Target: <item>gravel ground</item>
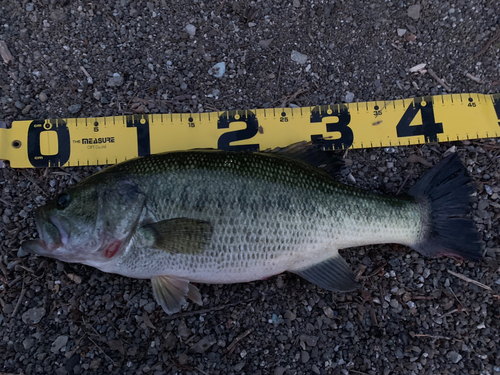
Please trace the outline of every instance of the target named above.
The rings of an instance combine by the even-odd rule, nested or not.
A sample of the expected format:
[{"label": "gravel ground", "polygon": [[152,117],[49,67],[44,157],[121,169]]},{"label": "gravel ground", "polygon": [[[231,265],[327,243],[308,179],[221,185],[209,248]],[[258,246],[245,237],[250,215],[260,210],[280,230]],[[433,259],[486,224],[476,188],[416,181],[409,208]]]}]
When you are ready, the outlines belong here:
[{"label": "gravel ground", "polygon": [[[405,247],[394,245],[372,246],[343,250],[343,254],[360,276],[361,290],[346,294],[327,292],[289,273],[263,281],[233,285],[200,285],[205,306],[188,305],[184,312],[168,317],[154,301],[149,281],[133,280],[88,268],[33,256],[17,258],[19,243],[35,235],[33,210],[71,184],[95,172],[98,168],[79,168],[26,170],[0,169],[0,269],[0,371],[18,374],[306,374],[500,374],[499,325],[500,321],[499,228],[500,141],[493,139],[388,149],[353,150],[347,153],[345,182],[389,194],[407,190],[428,167],[440,160],[447,150],[458,152],[477,186],[474,216],[484,242],[485,259],[475,264],[448,259],[430,260]],[[0,2],[0,37],[12,52],[13,62],[0,65],[0,116],[7,120],[165,112],[190,112],[295,105],[299,106],[411,97],[446,92],[429,74],[414,76],[407,69],[423,62],[445,80],[453,92],[499,93],[500,87],[499,5],[497,0],[347,1],[274,1],[128,0],[87,2],[63,0],[5,1]],[[459,273],[490,287],[491,291],[448,272]],[[224,61],[226,73],[219,79],[213,65]],[[465,76],[467,72],[480,79],[481,84]]]}]

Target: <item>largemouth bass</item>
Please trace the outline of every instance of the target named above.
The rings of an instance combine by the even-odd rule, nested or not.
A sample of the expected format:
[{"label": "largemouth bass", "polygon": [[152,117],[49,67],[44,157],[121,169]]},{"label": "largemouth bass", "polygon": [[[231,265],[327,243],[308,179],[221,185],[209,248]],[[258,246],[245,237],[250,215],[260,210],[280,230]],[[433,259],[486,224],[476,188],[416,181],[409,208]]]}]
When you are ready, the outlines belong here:
[{"label": "largemouth bass", "polygon": [[481,259],[481,248],[474,222],[468,217],[471,191],[468,174],[456,154],[445,159],[428,172],[406,195],[395,197],[379,195],[339,183],[325,171],[304,161],[313,159],[307,155],[311,147],[304,142],[276,152],[234,152],[198,150],[167,153],[134,159],[108,168],[84,180],[37,210],[35,216],[40,239],[25,242],[21,247],[25,251],[66,261],[93,266],[103,271],[134,278],[151,279],[155,298],[168,314],[178,312],[188,298],[201,305],[201,295],[193,283],[239,283],[263,279],[287,271],[294,273],[325,289],[333,291],[350,291],[356,288],[355,278],[347,263],[338,253],[339,249],[370,244],[397,243],[409,246],[428,257],[447,255],[473,260]]}]

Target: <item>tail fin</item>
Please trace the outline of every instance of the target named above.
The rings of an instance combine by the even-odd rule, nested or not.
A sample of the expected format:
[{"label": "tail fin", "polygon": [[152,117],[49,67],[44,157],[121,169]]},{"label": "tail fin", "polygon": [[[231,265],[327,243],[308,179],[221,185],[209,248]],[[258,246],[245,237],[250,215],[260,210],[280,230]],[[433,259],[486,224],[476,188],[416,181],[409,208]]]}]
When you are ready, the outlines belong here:
[{"label": "tail fin", "polygon": [[477,229],[472,219],[467,217],[470,212],[471,195],[473,188],[470,184],[470,179],[466,170],[457,154],[452,154],[440,162],[429,171],[407,192],[420,201],[426,202],[430,210],[429,219],[429,227],[419,243],[412,246],[415,250],[428,257],[451,256],[473,261],[481,259],[482,255],[481,246]]}]

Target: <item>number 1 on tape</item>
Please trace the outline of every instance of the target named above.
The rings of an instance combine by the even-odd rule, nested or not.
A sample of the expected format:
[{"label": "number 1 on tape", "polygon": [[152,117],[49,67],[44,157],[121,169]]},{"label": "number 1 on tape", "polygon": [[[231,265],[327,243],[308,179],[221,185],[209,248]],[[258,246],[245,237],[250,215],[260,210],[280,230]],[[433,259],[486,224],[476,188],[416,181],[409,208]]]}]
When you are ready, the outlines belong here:
[{"label": "number 1 on tape", "polygon": [[327,150],[407,145],[434,142],[497,137],[500,129],[500,94],[491,95],[473,94],[451,94],[390,101],[365,102],[297,108],[277,108],[189,114],[165,114],[137,115],[91,118],[50,119],[30,121],[15,121],[10,129],[0,129],[0,159],[9,160],[12,167],[22,168],[111,164],[140,156],[170,151],[197,148],[217,148],[227,150],[249,150],[254,151],[286,146],[294,142],[324,138],[323,145]]}]

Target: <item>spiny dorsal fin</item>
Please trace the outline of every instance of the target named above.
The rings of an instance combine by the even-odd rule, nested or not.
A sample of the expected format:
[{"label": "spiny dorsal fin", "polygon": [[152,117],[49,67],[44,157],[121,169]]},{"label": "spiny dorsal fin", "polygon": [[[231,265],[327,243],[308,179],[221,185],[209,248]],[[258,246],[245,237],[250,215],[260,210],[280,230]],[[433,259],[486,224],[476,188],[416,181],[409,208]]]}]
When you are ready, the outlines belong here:
[{"label": "spiny dorsal fin", "polygon": [[186,218],[177,218],[175,219],[165,220],[144,225],[141,229],[146,230],[152,233],[154,237],[154,243],[152,247],[172,253],[189,254],[199,254],[205,250],[211,239],[213,232],[213,226],[209,222]]},{"label": "spiny dorsal fin", "polygon": [[295,143],[283,148],[280,147],[263,151],[265,153],[279,154],[291,158],[302,161],[312,166],[317,167],[326,172],[333,177],[337,177],[339,174],[343,166],[343,159],[338,155],[331,152],[324,151],[323,148],[322,140],[321,138],[313,142],[309,142],[303,141]]}]

